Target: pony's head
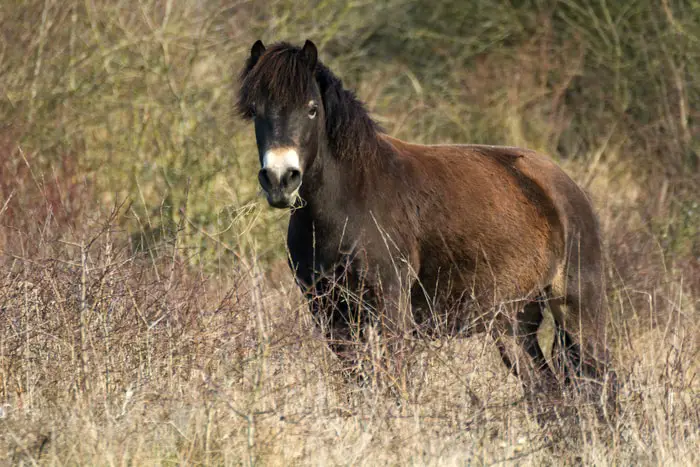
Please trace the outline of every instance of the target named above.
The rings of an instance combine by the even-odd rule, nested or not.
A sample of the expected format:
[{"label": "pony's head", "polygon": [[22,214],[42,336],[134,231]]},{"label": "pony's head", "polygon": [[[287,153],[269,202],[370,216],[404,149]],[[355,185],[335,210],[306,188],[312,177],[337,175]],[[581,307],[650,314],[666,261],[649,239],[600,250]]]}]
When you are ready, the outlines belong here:
[{"label": "pony's head", "polygon": [[318,152],[319,140],[324,128],[324,112],[321,90],[315,76],[318,62],[316,46],[308,39],[302,48],[283,43],[277,44],[267,49],[259,39],[252,47],[242,73],[237,105],[239,111],[243,117],[254,122],[256,138],[261,168],[258,175],[259,182],[271,207],[285,208],[293,205],[299,192],[305,172],[311,167]]}]

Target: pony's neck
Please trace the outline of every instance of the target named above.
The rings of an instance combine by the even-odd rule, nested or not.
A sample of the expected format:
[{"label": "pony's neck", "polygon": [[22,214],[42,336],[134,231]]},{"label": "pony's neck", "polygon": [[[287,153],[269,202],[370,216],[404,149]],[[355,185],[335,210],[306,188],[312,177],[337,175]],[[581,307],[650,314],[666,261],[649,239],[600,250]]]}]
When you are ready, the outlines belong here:
[{"label": "pony's neck", "polygon": [[343,205],[343,195],[347,190],[347,179],[342,176],[352,171],[351,164],[340,158],[335,157],[327,139],[324,135],[319,138],[317,153],[311,168],[304,178],[300,191],[305,206],[309,207],[314,212],[321,214],[325,211],[336,210]]},{"label": "pony's neck", "polygon": [[381,144],[378,133],[382,131],[369,115],[363,103],[357,99],[353,92],[344,88],[342,81],[323,65],[320,65],[316,78],[321,90],[326,120],[325,131],[330,155],[337,160],[350,162],[355,167],[362,171],[364,167],[376,164],[382,155]]},{"label": "pony's neck", "polygon": [[342,82],[331,73],[324,65],[317,76],[323,99],[325,126],[319,137],[317,153],[312,173],[307,181],[302,184],[301,194],[313,211],[322,216],[324,211],[343,212],[362,212],[365,201],[372,198],[372,194],[390,173],[394,155],[385,140],[380,137],[381,129],[371,118],[363,105],[352,92],[343,88]]}]

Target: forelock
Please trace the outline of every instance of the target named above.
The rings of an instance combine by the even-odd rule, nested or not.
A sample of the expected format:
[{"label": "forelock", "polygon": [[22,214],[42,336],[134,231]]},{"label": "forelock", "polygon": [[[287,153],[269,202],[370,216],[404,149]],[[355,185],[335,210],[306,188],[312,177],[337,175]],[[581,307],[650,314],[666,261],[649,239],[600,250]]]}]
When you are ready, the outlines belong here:
[{"label": "forelock", "polygon": [[250,111],[255,103],[259,101],[273,102],[284,107],[302,106],[308,99],[309,88],[313,85],[314,73],[302,55],[301,48],[284,43],[280,43],[269,47],[250,70],[244,69],[237,105],[239,111],[245,117],[250,117]]}]

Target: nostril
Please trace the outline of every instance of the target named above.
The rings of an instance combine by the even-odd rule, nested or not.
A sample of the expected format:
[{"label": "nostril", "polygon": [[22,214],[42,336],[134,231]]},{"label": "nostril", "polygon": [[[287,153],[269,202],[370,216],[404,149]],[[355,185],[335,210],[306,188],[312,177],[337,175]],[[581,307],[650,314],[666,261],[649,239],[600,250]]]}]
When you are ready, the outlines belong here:
[{"label": "nostril", "polygon": [[292,169],[290,172],[289,181],[290,183],[295,184],[300,183],[301,181],[301,171],[296,169]]},{"label": "nostril", "polygon": [[281,184],[284,189],[291,191],[295,189],[300,185],[301,181],[301,172],[297,169],[289,169],[285,174],[282,179]]},{"label": "nostril", "polygon": [[272,185],[272,183],[270,179],[269,170],[267,169],[261,169],[259,172],[258,176],[259,182],[261,186],[265,191],[269,191]]}]

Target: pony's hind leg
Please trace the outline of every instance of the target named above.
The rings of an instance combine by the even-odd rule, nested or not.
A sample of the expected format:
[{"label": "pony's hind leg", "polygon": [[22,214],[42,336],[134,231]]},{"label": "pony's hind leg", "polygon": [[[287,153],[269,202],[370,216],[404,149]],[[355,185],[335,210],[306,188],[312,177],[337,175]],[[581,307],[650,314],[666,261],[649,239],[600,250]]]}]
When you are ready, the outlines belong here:
[{"label": "pony's hind leg", "polygon": [[536,393],[549,392],[556,380],[545,355],[538,341],[538,331],[544,319],[545,308],[545,301],[538,299],[526,304],[521,311],[516,314],[514,318],[492,328],[492,334],[501,356],[503,362],[521,381],[526,393]]},{"label": "pony's hind leg", "polygon": [[595,285],[589,282],[579,283],[574,282],[567,285],[567,291],[565,299],[565,311],[561,311],[561,303],[555,303],[552,308],[558,327],[558,337],[555,341],[558,357],[564,366],[562,370],[566,379],[570,381],[572,377],[581,377],[596,380],[602,380],[607,369],[608,363],[605,323],[601,292]]},{"label": "pony's hind leg", "polygon": [[602,290],[601,285],[595,281],[584,281],[577,277],[577,281],[573,281],[568,284],[565,299],[565,312],[561,303],[555,303],[552,307],[557,329],[552,352],[552,361],[560,379],[569,387],[575,388],[578,392],[599,402],[598,408],[606,407],[609,413],[616,411],[618,386],[616,374],[612,371],[607,347]]}]

